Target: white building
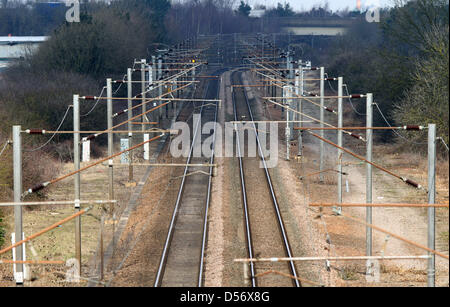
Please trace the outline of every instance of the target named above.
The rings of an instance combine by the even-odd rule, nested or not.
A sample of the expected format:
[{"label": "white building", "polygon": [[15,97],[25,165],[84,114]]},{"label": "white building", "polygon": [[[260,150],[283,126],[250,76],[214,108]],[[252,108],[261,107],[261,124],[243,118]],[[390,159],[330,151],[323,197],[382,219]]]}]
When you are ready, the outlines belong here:
[{"label": "white building", "polygon": [[38,48],[40,44],[49,38],[46,36],[0,36],[0,70],[5,68],[10,62],[15,60],[20,59],[33,52]]}]

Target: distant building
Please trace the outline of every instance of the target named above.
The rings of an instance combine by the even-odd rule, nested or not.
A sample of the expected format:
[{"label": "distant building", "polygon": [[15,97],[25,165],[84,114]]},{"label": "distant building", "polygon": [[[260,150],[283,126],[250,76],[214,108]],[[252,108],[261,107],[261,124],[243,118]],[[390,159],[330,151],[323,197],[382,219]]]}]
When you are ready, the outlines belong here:
[{"label": "distant building", "polygon": [[250,12],[249,17],[258,18],[259,18],[263,17],[266,11],[265,9],[252,9]]},{"label": "distant building", "polygon": [[355,22],[355,19],[351,18],[329,17],[325,18],[317,17],[285,17],[283,18],[279,18],[279,23],[283,32],[290,33],[295,35],[306,36],[333,36],[342,35],[346,33],[348,28]]},{"label": "distant building", "polygon": [[5,68],[8,64],[15,60],[23,58],[28,54],[34,52],[38,48],[40,44],[49,38],[46,36],[0,36],[0,70]]}]

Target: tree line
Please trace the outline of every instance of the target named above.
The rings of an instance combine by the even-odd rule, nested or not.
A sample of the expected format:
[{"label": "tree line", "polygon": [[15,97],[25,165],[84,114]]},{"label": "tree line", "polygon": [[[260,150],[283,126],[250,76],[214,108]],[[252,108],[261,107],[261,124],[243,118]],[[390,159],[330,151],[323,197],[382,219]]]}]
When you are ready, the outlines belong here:
[{"label": "tree line", "polygon": [[[436,123],[439,136],[443,137],[447,145],[449,140],[449,3],[445,0],[415,0],[413,1],[404,1],[391,8],[381,10],[379,23],[368,23],[363,13],[346,34],[334,40],[315,55],[318,61],[324,63],[331,75],[344,77],[352,92],[359,93],[373,92],[375,101],[388,121],[393,125],[420,124]],[[411,132],[401,134],[383,133],[383,139],[390,142],[394,139],[410,147],[426,150],[426,132],[422,133]],[[375,109],[375,124],[387,126],[385,118]],[[356,102],[355,107],[360,114],[365,113],[365,106]]]}]

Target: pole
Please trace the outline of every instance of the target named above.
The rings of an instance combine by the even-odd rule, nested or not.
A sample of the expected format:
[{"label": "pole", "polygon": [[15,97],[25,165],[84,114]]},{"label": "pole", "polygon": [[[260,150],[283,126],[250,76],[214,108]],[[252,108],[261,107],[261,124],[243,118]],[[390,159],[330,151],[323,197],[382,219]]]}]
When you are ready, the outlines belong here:
[{"label": "pole", "polygon": [[[156,56],[153,55],[152,58],[152,83],[153,81],[153,80],[158,81],[159,81],[158,77],[157,62]],[[156,112],[150,114],[150,118],[152,122],[156,122],[156,118],[157,118]],[[156,102],[153,102],[153,106],[155,103]],[[162,85],[160,84],[158,83],[158,85]],[[152,88],[153,90],[153,87]]]},{"label": "pole", "polygon": [[[145,76],[146,64],[146,59],[141,59],[141,90],[142,96],[141,94],[142,100],[142,114],[144,114],[145,114],[146,110],[146,102],[145,104],[146,96],[146,80]],[[142,116],[142,121],[143,123],[147,122],[146,117],[145,115]],[[142,125],[142,129],[143,131],[147,129],[146,125]]]},{"label": "pole", "polygon": [[[324,129],[324,98],[325,94],[324,83],[324,75],[325,77],[324,67],[320,67],[320,97],[321,95],[320,104],[320,122],[321,120],[320,127]],[[324,168],[324,143],[322,140],[319,145],[319,160],[320,158],[319,165],[319,169],[320,173],[319,178],[320,182],[323,182],[324,180],[323,172]],[[320,135],[323,139],[324,136],[324,132],[325,131],[321,130]]]},{"label": "pole", "polygon": [[[372,201],[372,166],[370,163],[366,163],[366,203],[371,205]],[[366,127],[371,128],[373,123],[373,94],[368,92],[366,100]],[[366,159],[370,162],[372,162],[373,130],[369,128],[366,133]],[[372,228],[367,226],[366,227],[366,256],[372,256]],[[366,220],[367,224],[372,224],[372,207],[368,206],[366,209]]]},{"label": "pole", "polygon": [[[133,130],[132,117],[133,117],[132,102],[131,97],[132,99],[132,69],[128,67],[127,72],[127,97],[129,98],[127,102],[128,112],[128,130],[131,131]],[[131,151],[129,154],[129,182],[133,182],[133,154]],[[132,132],[129,132],[128,135],[129,142],[128,144],[129,148],[132,147],[132,142],[133,136]]]},{"label": "pole", "polygon": [[[168,118],[169,107],[168,103],[165,107],[165,117]],[[163,57],[163,63],[167,63],[168,62],[166,53]],[[164,64],[164,68],[168,69],[168,64]],[[160,117],[162,120],[162,108],[160,111]],[[165,87],[167,91],[168,87],[168,86],[166,85]]]},{"label": "pole", "polygon": [[[13,126],[13,163],[14,197],[14,202],[21,203],[22,187],[22,150],[21,129],[21,125],[17,126]],[[19,242],[23,240],[22,213],[22,206],[14,206],[14,216],[15,242]],[[15,275],[16,285],[20,286],[23,284],[24,274],[24,265],[21,263],[17,263],[15,266],[16,277]],[[15,247],[16,259],[18,261],[23,261],[23,250],[22,246]]]},{"label": "pole", "polygon": [[[294,111],[295,107],[292,106],[293,102],[293,100],[292,99],[288,99],[287,103],[290,108],[287,113],[288,114],[287,118],[289,129],[289,137],[288,141],[290,141],[293,139],[294,135],[294,125],[293,121],[295,121],[294,117],[295,115]],[[293,86],[291,85],[290,84],[287,88],[287,95],[292,95],[293,91]]]},{"label": "pole", "polygon": [[[286,59],[286,69],[288,73],[287,76],[288,79],[291,79],[291,66],[290,68],[291,63],[290,63],[291,61],[290,52],[288,48]],[[289,49],[289,46],[288,47]]]},{"label": "pole", "polygon": [[[159,54],[158,59],[158,80],[162,80],[163,79],[162,72],[162,58]],[[162,96],[162,85],[161,85],[158,87],[159,91],[159,96]],[[159,120],[157,121],[160,121],[162,117],[162,110],[160,107],[159,112]],[[162,104],[162,101],[159,101],[158,103],[159,105]]]},{"label": "pole", "polygon": [[[173,116],[171,122],[172,122],[172,126],[174,125],[176,120],[177,114],[177,104],[176,100],[172,102]],[[179,93],[178,93],[179,91],[177,90],[177,97],[179,97]],[[179,86],[175,85],[173,85],[177,88]],[[177,80],[176,78],[175,80]]]},{"label": "pole", "polygon": [[[285,129],[286,145],[286,160],[289,161],[290,153],[289,154],[290,133],[290,129],[289,116],[291,112],[287,110],[286,115],[286,125]],[[290,95],[289,92],[289,86],[283,86],[283,96],[286,97]],[[289,105],[287,98],[284,102],[285,105]]]},{"label": "pole", "polygon": [[[338,149],[338,204],[342,203],[342,159],[343,151],[340,149]],[[338,128],[342,128],[343,124],[343,99],[338,97]],[[342,98],[343,88],[343,77],[338,77],[338,96]],[[343,134],[341,129],[337,130],[338,146],[342,147],[343,139]],[[342,208],[337,206],[334,210],[336,214],[341,214]]]},{"label": "pole", "polygon": [[[300,74],[300,70],[296,69],[295,72],[295,79],[294,84],[295,92],[296,96],[299,96],[300,91],[299,88],[300,84],[300,80],[299,76]],[[299,121],[299,113],[295,113],[294,117],[294,121],[295,120]],[[297,110],[295,111],[300,112],[299,106],[297,102],[296,109]],[[300,128],[301,127],[301,123],[297,123],[296,126]],[[298,154],[296,155],[300,156],[301,155],[301,151],[298,151]],[[299,134],[303,133],[300,131],[302,130],[298,131],[298,135]],[[294,137],[293,135],[292,137]]]},{"label": "pole", "polygon": [[[78,269],[77,276],[81,276],[81,217],[77,216],[75,220],[75,257],[78,263]],[[79,171],[74,177],[74,196],[75,200],[74,209],[76,214],[81,210],[79,201],[81,197],[80,189],[81,183],[81,175]],[[74,131],[80,131],[80,124],[79,101],[79,95],[73,95],[73,125]],[[74,134],[74,170],[77,171],[80,169],[80,134],[76,132]]]},{"label": "pole", "polygon": [[[435,195],[436,193],[435,186],[436,168],[435,170],[436,156],[436,124],[429,124],[428,127],[428,204],[435,204]],[[435,250],[435,207],[431,206],[428,209],[428,248]],[[435,254],[429,252],[430,257],[428,261],[428,276],[427,281],[428,287],[435,287]]]},{"label": "pole", "polygon": [[[112,99],[108,98],[107,101],[107,117],[108,131],[109,129],[108,136],[108,156],[113,156],[113,135],[112,131],[113,123],[113,112]],[[113,159],[110,158],[108,168],[109,190],[109,200],[114,200],[114,188],[113,165]],[[110,205],[110,214],[111,212],[113,222],[112,227],[113,239],[112,237],[113,251],[115,248],[115,218],[114,205],[112,202]],[[112,79],[108,77],[107,82],[107,93],[108,97],[112,97]]]},{"label": "pole", "polygon": [[[151,59],[152,63],[152,81],[151,81],[152,83],[155,79],[155,81],[159,81],[157,77],[157,71],[156,66],[157,68],[156,56],[152,55]],[[152,121],[155,121],[154,118],[155,117],[152,117]]]},{"label": "pole", "polygon": [[[107,100],[107,113],[108,137],[108,156],[114,155],[113,154],[113,135],[112,131],[113,123],[113,111],[112,100],[113,99],[109,98]],[[108,174],[109,182],[109,198],[110,200],[114,199],[113,194],[114,196],[113,185],[113,163],[112,158],[109,162]],[[107,94],[109,96],[107,97],[112,97],[112,79],[108,77],[107,82]]]},{"label": "pole", "polygon": [[[304,79],[303,68],[302,64],[299,64],[300,84],[300,96],[304,96]],[[298,98],[297,102],[297,106],[298,112],[300,112],[298,115],[298,120],[300,121],[299,126],[299,127],[303,127],[301,121],[303,121],[302,108],[302,100]],[[298,156],[302,156],[303,151],[302,132],[303,131],[299,131],[298,136]]]},{"label": "pole", "polygon": [[[152,85],[154,80],[156,80],[155,69],[155,64],[153,61],[153,56],[152,59],[152,63],[147,65],[148,69],[147,74],[148,72],[148,82],[146,91],[150,92],[149,96],[153,96],[151,95],[153,88],[153,86]],[[154,118],[153,114],[151,114],[150,117],[151,121],[155,121]]]}]

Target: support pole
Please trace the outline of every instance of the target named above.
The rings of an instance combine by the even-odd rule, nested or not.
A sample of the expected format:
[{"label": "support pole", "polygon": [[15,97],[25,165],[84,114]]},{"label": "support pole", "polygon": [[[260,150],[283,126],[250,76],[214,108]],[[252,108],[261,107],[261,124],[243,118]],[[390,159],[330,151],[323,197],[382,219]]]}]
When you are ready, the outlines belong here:
[{"label": "support pole", "polygon": [[[300,88],[299,90],[300,82],[300,71],[299,69],[295,69],[295,78],[294,85],[296,97],[300,95]],[[293,120],[300,121],[300,117],[299,113],[295,113],[294,118]],[[297,101],[296,110],[298,112],[302,111],[299,108],[298,102]],[[295,125],[299,128],[301,128],[301,124],[300,122]],[[300,150],[298,150],[298,154],[296,155],[300,156],[302,154]],[[296,133],[300,134],[303,132],[300,130]],[[294,137],[293,134],[292,137]]]},{"label": "support pole", "polygon": [[[158,56],[158,80],[162,80],[163,79],[162,66],[162,57],[160,56]],[[162,96],[163,92],[163,87],[161,84],[158,88],[159,90],[158,95],[161,96]],[[160,122],[160,121],[162,117],[162,110],[160,107],[159,112],[159,117],[158,121]],[[162,101],[160,101],[159,100],[158,105],[162,104]]]},{"label": "support pole", "polygon": [[[152,78],[151,82],[156,81],[160,81],[158,80],[157,71],[157,67],[156,56],[153,55],[151,58],[152,58]],[[152,121],[156,121],[154,115],[155,114],[151,114],[151,117]]]},{"label": "support pole", "polygon": [[[321,95],[320,102],[320,127],[324,129],[324,98],[325,94],[324,83],[325,72],[324,71],[324,67],[320,67],[320,97]],[[319,145],[319,169],[320,173],[319,178],[320,182],[323,182],[324,180],[323,172],[324,168],[324,143],[322,140]],[[323,139],[324,137],[324,130],[320,130],[320,135]]]},{"label": "support pole", "polygon": [[[113,126],[113,112],[112,99],[107,99],[107,111],[108,135],[108,156],[112,156],[114,148],[112,128]],[[108,168],[109,192],[109,200],[114,200],[114,187],[113,164],[113,159],[110,158]],[[115,212],[114,207],[115,207],[113,203],[111,203],[110,208],[110,212],[112,216],[113,224],[112,223],[113,230],[112,228],[113,236],[112,240],[113,246],[113,251],[115,248],[115,235],[114,237],[115,229]],[[107,93],[108,97],[112,97],[112,87],[111,82],[112,82],[111,78],[107,78]]]},{"label": "support pole", "polygon": [[[113,112],[112,99],[108,98],[107,101],[107,127],[109,132],[108,133],[108,156],[114,155],[113,154],[113,135],[112,131],[113,123]],[[113,161],[109,160],[108,176],[109,180],[109,198],[110,200],[114,199],[113,194],[114,196],[113,185]],[[108,77],[107,82],[107,93],[108,97],[112,97],[112,79]]]},{"label": "support pole", "polygon": [[[152,58],[152,82],[155,81],[159,81],[158,72],[157,68],[158,64],[156,56],[153,55]],[[152,112],[149,116],[150,116],[150,120],[153,122],[156,122],[158,116],[156,112]],[[156,106],[155,103],[160,103],[158,102],[153,101],[152,104],[152,106]],[[162,84],[158,83],[157,83],[158,86]]]},{"label": "support pole", "polygon": [[[128,112],[128,130],[131,131],[133,130],[132,117],[133,117],[132,102],[131,97],[132,99],[132,69],[128,67],[127,72],[127,97],[129,98],[127,102]],[[129,152],[129,182],[133,182],[133,152]],[[128,138],[129,142],[128,143],[129,148],[133,146],[132,143],[133,135],[132,131],[128,133]]]},{"label": "support pole", "polygon": [[[165,117],[168,118],[169,106],[170,105],[166,105],[165,108]],[[167,55],[164,55],[163,58],[163,63],[167,63],[168,62]],[[168,64],[164,64],[164,69],[166,69],[170,66]],[[166,90],[168,90],[167,82],[165,86]],[[160,114],[161,120],[162,118],[162,109]]]},{"label": "support pole", "polygon": [[[176,101],[173,101],[172,104],[172,123],[174,123],[176,118],[177,110],[177,105]],[[173,90],[178,88],[178,85],[175,83],[172,87],[172,91]],[[179,80],[177,79],[179,78],[175,78],[175,81]],[[165,115],[168,117],[168,114]],[[178,93],[178,89],[176,92]],[[177,98],[179,97],[177,94]]]},{"label": "support pole", "polygon": [[[146,59],[141,59],[141,90],[142,96],[141,94],[142,100],[142,114],[145,114],[146,110],[146,102],[145,104],[146,98],[146,79],[145,74],[146,66]],[[146,117],[146,115],[143,115],[142,118],[142,123],[143,123],[147,122]],[[146,125],[142,125],[142,131],[145,131],[147,127]]]},{"label": "support pole", "polygon": [[[435,184],[436,170],[435,166],[436,160],[436,124],[429,124],[428,127],[428,204],[434,204],[435,202],[436,187]],[[434,250],[435,248],[435,207],[431,206],[428,209],[428,248]],[[435,287],[435,254],[429,252],[430,257],[428,261],[428,274],[427,283],[428,287]]]},{"label": "support pole", "polygon": [[[294,114],[295,107],[293,105],[293,101],[292,99],[288,99],[287,102],[288,107],[291,109],[287,110],[287,121],[289,129],[289,137],[288,141],[290,141],[293,139],[294,135],[294,125],[293,121],[295,121],[294,117],[295,112]],[[287,88],[287,90],[286,94],[290,96],[293,92],[293,88],[290,84]]]},{"label": "support pole", "polygon": [[[22,187],[22,149],[21,130],[21,126],[13,126],[13,168],[14,190],[14,203],[21,203]],[[14,220],[15,242],[19,242],[23,240],[22,213],[22,206],[14,206]],[[16,285],[20,286],[23,284],[24,276],[24,267],[23,263],[19,263],[15,264],[15,276]],[[21,245],[15,248],[16,259],[15,257],[15,261],[23,261],[23,249]]]},{"label": "support pole", "polygon": [[[372,166],[370,163],[366,163],[366,203],[371,205],[372,201]],[[373,123],[373,94],[368,92],[366,100],[366,127],[371,128]],[[373,129],[366,129],[366,157],[367,161],[372,162]],[[372,256],[372,228],[367,226],[366,227],[366,256]],[[372,207],[368,206],[366,209],[366,220],[367,224],[372,224]]]},{"label": "support pole", "polygon": [[[338,204],[342,203],[342,159],[343,151],[340,149],[338,149],[338,192]],[[343,124],[343,99],[338,97],[338,128],[342,128]],[[338,96],[342,98],[343,90],[343,77],[338,77]],[[337,130],[338,146],[342,147],[343,143],[343,133],[341,129]],[[342,211],[342,207],[336,207],[333,211],[338,214],[341,214]]]},{"label": "support pole", "polygon": [[[302,64],[299,64],[300,84],[300,96],[304,96],[304,73]],[[303,118],[302,112],[303,114],[302,105],[302,99],[297,99],[297,109],[299,113],[298,118],[299,122],[300,120],[299,127],[303,127],[302,126],[301,120],[302,122]],[[301,130],[298,134],[298,156],[302,156],[303,150],[302,132]]]},{"label": "support pole", "polygon": [[[288,79],[292,80],[293,78],[293,71],[292,56],[290,51],[288,51],[287,60]],[[290,82],[287,84],[290,84],[291,80]]]},{"label": "support pole", "polygon": [[[78,269],[77,276],[81,276],[81,216],[77,216],[75,219],[75,257],[78,263]],[[81,183],[81,176],[80,171],[74,175],[74,194],[75,202],[74,207],[75,213],[78,213],[81,209],[79,201],[81,197],[80,187]],[[79,95],[73,95],[73,125],[74,131],[81,131],[80,130],[80,124],[79,101]],[[80,168],[80,134],[76,132],[74,134],[74,171],[79,171]]]},{"label": "support pole", "polygon": [[[156,82],[155,70],[154,65],[155,65],[152,61],[150,65],[149,63],[147,66],[148,67],[147,71],[148,75],[147,74],[148,78],[147,83],[148,81],[146,92],[147,90],[149,94],[150,92],[149,96],[152,96],[151,92],[153,89],[153,84],[155,80]],[[153,117],[153,114],[151,114],[150,117],[151,121],[155,121]],[[160,83],[157,84],[160,85]],[[153,57],[152,58],[153,60]],[[151,105],[150,106],[151,108]]]},{"label": "support pole", "polygon": [[[289,154],[290,134],[290,129],[289,116],[291,112],[290,110],[286,111],[286,125],[285,129],[286,145],[286,160],[289,161],[290,153]],[[283,96],[286,97],[290,95],[289,92],[289,86],[283,86]],[[287,99],[284,100],[284,105],[288,105],[289,107],[289,103]]]},{"label": "support pole", "polygon": [[[172,104],[173,112],[173,116],[171,122],[173,127],[173,125],[174,125],[176,121],[178,108],[176,99],[175,102],[174,100]],[[177,97],[179,97],[179,93],[178,93],[179,91],[177,90]],[[174,86],[178,87],[177,85]]]}]

